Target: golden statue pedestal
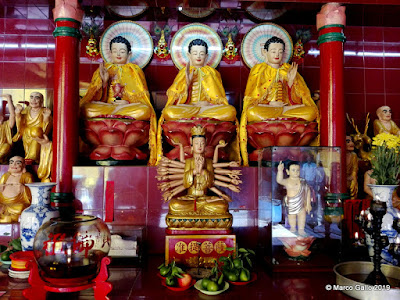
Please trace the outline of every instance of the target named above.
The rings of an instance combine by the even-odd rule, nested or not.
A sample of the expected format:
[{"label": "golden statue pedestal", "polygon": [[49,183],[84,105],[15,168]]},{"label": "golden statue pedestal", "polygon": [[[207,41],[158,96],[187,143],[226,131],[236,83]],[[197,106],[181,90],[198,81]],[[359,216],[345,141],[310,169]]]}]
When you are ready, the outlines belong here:
[{"label": "golden statue pedestal", "polygon": [[208,233],[213,234],[213,232],[219,232],[230,233],[233,219],[232,215],[229,213],[222,215],[195,215],[179,216],[168,213],[166,217],[167,233],[178,233],[187,232],[200,231],[204,233]]}]

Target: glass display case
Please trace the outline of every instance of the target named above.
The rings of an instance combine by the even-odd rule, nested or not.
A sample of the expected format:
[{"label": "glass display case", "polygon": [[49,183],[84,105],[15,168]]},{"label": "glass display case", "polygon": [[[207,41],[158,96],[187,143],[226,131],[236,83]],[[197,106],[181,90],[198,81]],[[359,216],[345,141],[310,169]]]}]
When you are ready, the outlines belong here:
[{"label": "glass display case", "polygon": [[325,268],[330,269],[339,258],[341,251],[343,208],[342,201],[348,197],[341,193],[341,177],[340,148],[336,147],[267,147],[260,152],[258,165],[259,191],[258,201],[259,209],[259,228],[260,238],[265,254],[265,260],[274,270],[285,271],[296,269],[308,270]]}]

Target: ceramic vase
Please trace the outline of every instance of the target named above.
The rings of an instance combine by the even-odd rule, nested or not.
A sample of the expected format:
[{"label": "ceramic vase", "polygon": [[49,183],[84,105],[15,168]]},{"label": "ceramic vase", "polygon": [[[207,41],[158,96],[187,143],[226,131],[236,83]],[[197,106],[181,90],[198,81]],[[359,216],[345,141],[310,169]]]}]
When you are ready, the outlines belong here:
[{"label": "ceramic vase", "polygon": [[32,200],[31,205],[22,212],[20,219],[20,233],[22,248],[23,251],[29,251],[33,250],[33,244],[34,238],[41,225],[51,219],[59,216],[59,212],[55,209],[51,207],[50,202],[50,194],[51,190],[57,183],[35,183],[25,184],[31,189]]}]

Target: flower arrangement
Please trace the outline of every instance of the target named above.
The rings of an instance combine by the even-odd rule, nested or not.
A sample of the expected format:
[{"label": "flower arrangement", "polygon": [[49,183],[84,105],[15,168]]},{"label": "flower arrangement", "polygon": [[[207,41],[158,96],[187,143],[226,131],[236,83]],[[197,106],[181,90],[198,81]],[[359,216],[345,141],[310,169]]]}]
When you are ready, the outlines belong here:
[{"label": "flower arrangement", "polygon": [[371,177],[376,180],[376,185],[397,185],[399,181],[400,167],[400,137],[387,133],[380,133],[373,138],[372,159],[371,158],[372,172]]}]

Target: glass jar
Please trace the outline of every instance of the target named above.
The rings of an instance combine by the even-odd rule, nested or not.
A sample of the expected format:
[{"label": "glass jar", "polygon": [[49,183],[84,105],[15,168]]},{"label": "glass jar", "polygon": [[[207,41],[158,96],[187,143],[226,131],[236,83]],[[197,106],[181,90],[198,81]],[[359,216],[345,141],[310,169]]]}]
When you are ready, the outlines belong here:
[{"label": "glass jar", "polygon": [[100,270],[101,260],[108,254],[111,243],[111,237],[110,232],[106,224],[100,219],[96,217],[87,215],[77,215],[69,220],[58,218],[52,219],[41,226],[35,237],[33,246],[34,254],[39,267],[39,272],[42,279],[47,282],[55,286],[62,287],[68,286],[72,287],[86,284],[96,277]]},{"label": "glass jar", "polygon": [[342,201],[348,198],[349,197],[345,194],[340,194],[328,193],[325,197],[325,201],[324,218],[326,222],[331,223],[339,223],[343,220],[344,216]]}]

